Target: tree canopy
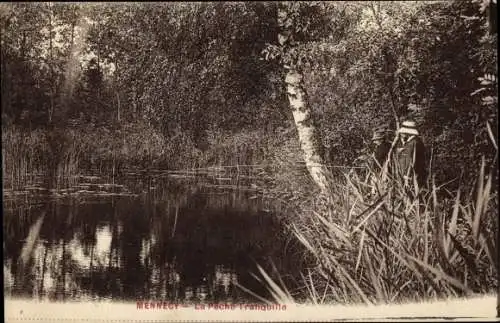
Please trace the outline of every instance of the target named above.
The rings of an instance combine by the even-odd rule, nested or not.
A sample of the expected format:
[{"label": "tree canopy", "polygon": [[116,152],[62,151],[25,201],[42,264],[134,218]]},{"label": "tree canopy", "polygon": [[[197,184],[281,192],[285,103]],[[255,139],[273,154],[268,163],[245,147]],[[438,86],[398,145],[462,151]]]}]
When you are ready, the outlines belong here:
[{"label": "tree canopy", "polygon": [[[200,148],[209,130],[214,129],[235,133],[245,130],[291,128],[291,117],[287,108],[283,78],[283,66],[298,68],[304,73],[305,88],[330,163],[350,164],[360,152],[372,128],[381,122],[395,126],[395,122],[406,117],[417,118],[422,128],[425,140],[434,148],[435,157],[448,166],[466,154],[473,165],[479,154],[493,153],[486,123],[496,130],[497,120],[495,82],[484,75],[497,75],[496,39],[487,7],[481,2],[444,1],[354,2],[324,2],[172,3],[32,4],[20,3],[2,4],[2,107],[4,121],[34,127],[61,121],[87,122],[106,125],[143,120],[169,138],[180,132],[187,133]],[[278,24],[289,26],[290,33],[278,39]],[[287,18],[278,16],[277,5],[286,6]],[[454,165],[443,173],[443,178],[458,171]],[[289,38],[292,48],[283,51],[284,38]],[[458,149],[449,150],[450,144]]]}]

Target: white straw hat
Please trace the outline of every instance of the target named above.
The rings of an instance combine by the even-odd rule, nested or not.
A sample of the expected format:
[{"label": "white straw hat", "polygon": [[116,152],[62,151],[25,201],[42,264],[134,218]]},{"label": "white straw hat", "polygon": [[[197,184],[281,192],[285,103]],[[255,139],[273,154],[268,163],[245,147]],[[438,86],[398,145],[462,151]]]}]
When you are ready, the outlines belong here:
[{"label": "white straw hat", "polygon": [[401,134],[419,135],[419,133],[417,129],[416,128],[416,123],[413,121],[404,121],[401,126],[398,130],[398,133]]}]

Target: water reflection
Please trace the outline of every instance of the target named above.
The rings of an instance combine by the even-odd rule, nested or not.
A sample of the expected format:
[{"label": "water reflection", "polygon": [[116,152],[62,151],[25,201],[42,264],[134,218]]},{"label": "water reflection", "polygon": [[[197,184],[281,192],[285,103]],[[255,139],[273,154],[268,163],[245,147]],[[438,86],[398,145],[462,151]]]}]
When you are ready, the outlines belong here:
[{"label": "water reflection", "polygon": [[[255,301],[251,296],[235,287],[236,282],[263,296],[268,296],[266,289],[250,275],[250,271],[256,272],[255,262],[267,268],[271,260],[278,265],[279,272],[299,276],[300,257],[284,251],[294,245],[285,240],[282,227],[273,216],[261,210],[266,208],[255,194],[250,192],[213,190],[198,186],[156,182],[153,191],[150,179],[146,184],[138,182],[128,183],[129,190],[126,195],[94,195],[74,194],[58,199],[40,198],[36,199],[10,200],[4,204],[4,287],[6,295],[56,300],[82,300],[107,298],[115,300],[159,299],[182,302],[219,301]],[[24,263],[18,261],[31,230],[41,214],[45,215],[28,261]]]}]

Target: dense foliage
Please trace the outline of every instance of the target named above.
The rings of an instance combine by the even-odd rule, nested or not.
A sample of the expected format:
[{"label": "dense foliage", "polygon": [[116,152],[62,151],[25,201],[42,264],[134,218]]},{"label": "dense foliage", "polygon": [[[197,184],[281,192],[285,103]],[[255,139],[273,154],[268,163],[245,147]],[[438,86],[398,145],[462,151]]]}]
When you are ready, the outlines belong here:
[{"label": "dense foliage", "polygon": [[283,90],[281,64],[296,64],[305,74],[308,94],[321,134],[328,163],[349,165],[362,151],[373,127],[381,123],[396,127],[395,118],[413,117],[417,120],[426,143],[429,148],[439,181],[444,182],[459,174],[467,175],[478,166],[479,155],[486,154],[491,164],[494,153],[486,122],[496,137],[496,83],[483,79],[485,74],[497,75],[496,37],[488,32],[487,11],[482,3],[458,1],[454,2],[300,3],[288,6],[290,14],[288,23],[296,26],[294,36],[295,48],[284,57],[278,51],[276,6],[270,3],[176,3],[147,5],[125,4],[88,5],[38,4],[2,4],[2,109],[4,126],[14,124],[29,128],[46,127],[50,124],[90,126],[95,125],[111,129],[143,120],[167,139],[183,134],[192,140],[195,149],[209,150],[207,130],[233,133],[257,130],[270,136],[277,127],[292,128]]},{"label": "dense foliage", "polygon": [[[2,147],[4,177],[14,186],[26,184],[31,173],[48,171],[49,175],[61,177],[96,169],[107,171],[131,167],[189,168],[228,164],[267,164],[270,186],[305,193],[291,197],[308,203],[312,193],[304,182],[304,169],[283,82],[284,66],[292,66],[303,73],[307,98],[323,144],[325,162],[350,169],[359,155],[364,154],[373,129],[382,124],[394,130],[403,119],[415,118],[428,151],[427,159],[437,187],[445,183],[448,190],[455,191],[461,183],[462,192],[472,192],[461,211],[464,219],[492,218],[491,208],[468,210],[471,205],[488,205],[490,196],[496,196],[496,187],[487,187],[488,196],[483,196],[483,183],[497,179],[497,136],[498,120],[496,4],[475,0],[471,1],[289,2],[282,4],[288,13],[287,21],[280,21],[276,3],[270,2],[148,3],[95,4],[5,3],[0,4],[1,44]],[[430,194],[425,204],[436,209],[425,213],[432,218],[461,203],[436,202]],[[278,36],[278,21],[289,28],[292,46],[285,51]],[[386,268],[389,278],[405,283],[413,274],[397,268]],[[399,293],[368,284],[360,285],[381,297]],[[373,238],[370,248],[389,262],[386,248]],[[421,280],[418,288],[434,288],[436,294],[454,291],[454,286],[429,286]],[[468,283],[469,270],[455,272],[450,268],[445,276],[460,275],[459,281]],[[302,234],[321,246],[323,235],[307,235],[303,229]],[[418,222],[415,227],[426,233],[441,233]],[[399,252],[405,248],[405,243],[400,241],[388,249]],[[450,238],[437,237],[433,243],[451,245]],[[320,255],[333,266],[338,259],[331,255]],[[321,228],[318,218],[312,218],[309,228]],[[483,281],[464,289],[483,290]],[[339,194],[334,205],[349,206]],[[343,254],[350,258],[359,250],[347,243],[352,252]],[[359,197],[362,184],[358,181],[353,194]],[[480,252],[487,249],[475,241],[474,250]],[[487,267],[488,257],[482,253],[480,264]],[[368,265],[366,256],[360,253],[361,266]],[[492,272],[483,277],[491,286]],[[424,255],[437,263],[438,255]],[[338,209],[321,214],[337,215]],[[368,222],[371,231],[378,222]],[[415,274],[423,274],[419,269],[411,268]],[[346,201],[352,191],[345,189]],[[453,263],[461,249],[457,246]],[[418,245],[417,253],[427,249]],[[410,235],[408,241],[419,237]]]}]

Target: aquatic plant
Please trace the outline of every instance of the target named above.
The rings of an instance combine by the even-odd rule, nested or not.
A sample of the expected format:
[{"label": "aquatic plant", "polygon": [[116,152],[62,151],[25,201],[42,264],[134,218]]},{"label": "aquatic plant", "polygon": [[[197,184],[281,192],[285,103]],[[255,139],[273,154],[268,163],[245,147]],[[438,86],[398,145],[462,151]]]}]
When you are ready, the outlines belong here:
[{"label": "aquatic plant", "polygon": [[[492,186],[494,168],[488,170],[483,159],[474,188],[463,186],[453,194],[446,192],[445,185],[437,186],[431,178],[428,187],[420,188],[410,184],[410,191],[399,181],[389,176],[385,183],[369,182],[355,172],[348,172],[333,185],[335,190],[328,196],[315,195],[305,203],[303,199],[295,199],[301,192],[283,192],[287,188],[281,187],[268,191],[268,195],[278,197],[289,204],[284,214],[293,233],[315,259],[315,265],[303,274],[303,287],[309,292],[308,302],[317,304],[330,302],[351,303],[360,302],[370,304],[445,298],[453,296],[468,296],[495,292],[497,285],[497,248],[495,235],[498,230],[498,195]],[[302,182],[303,190],[314,189],[308,182]],[[266,283],[271,288],[276,288],[276,284]],[[370,168],[367,173],[374,174]]]}]

